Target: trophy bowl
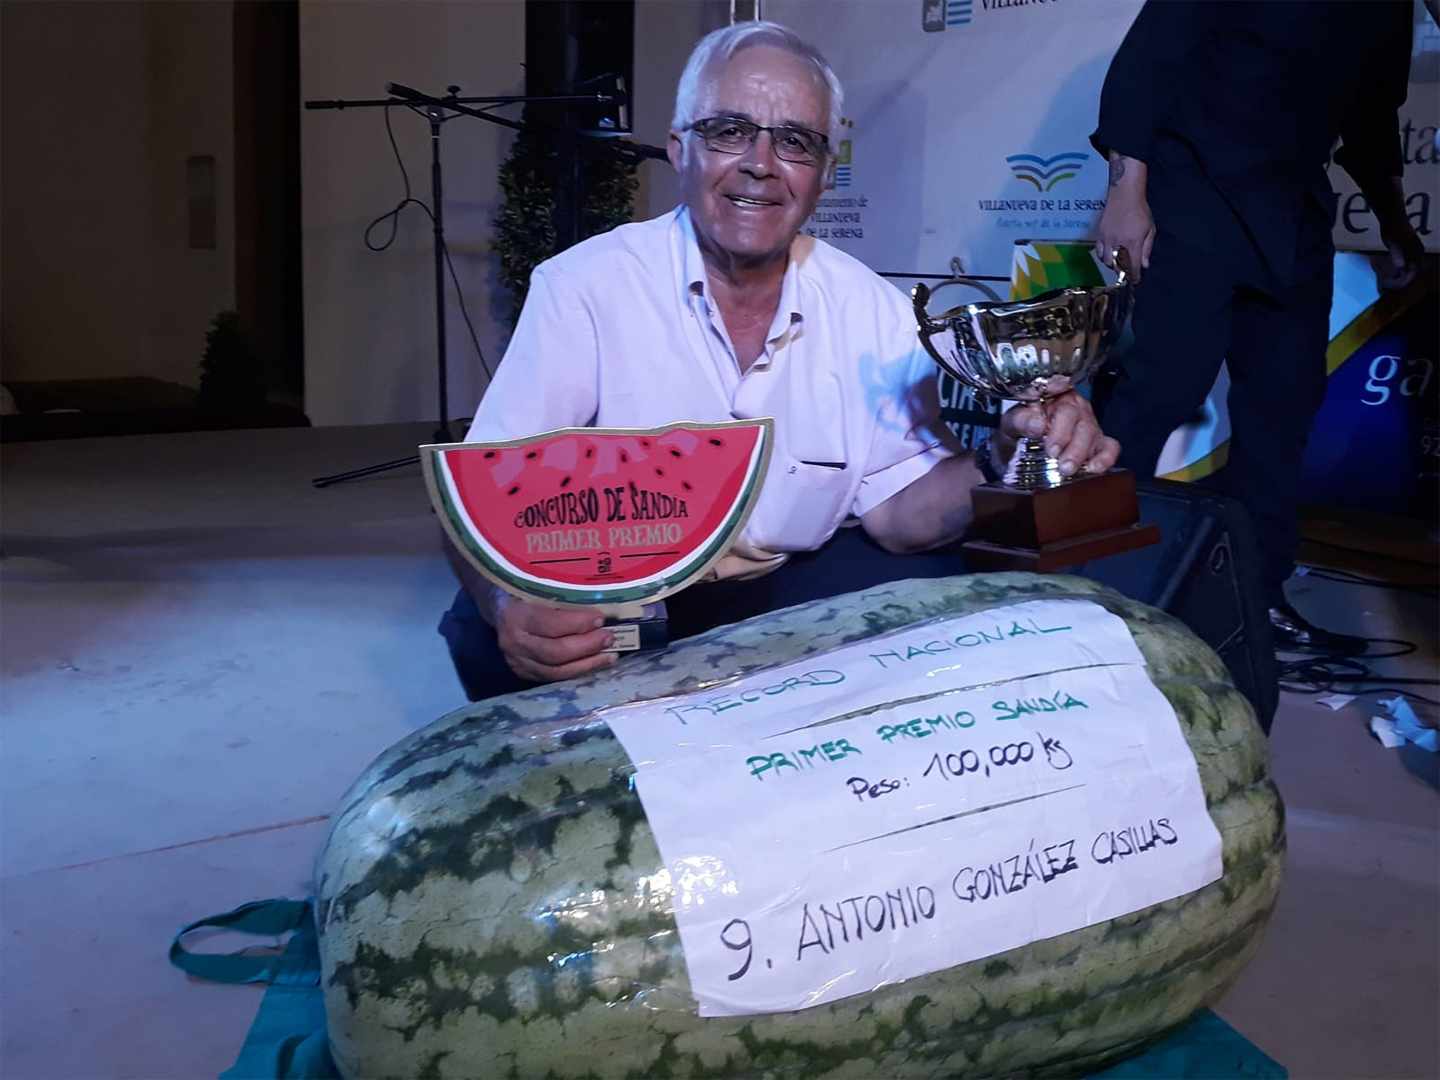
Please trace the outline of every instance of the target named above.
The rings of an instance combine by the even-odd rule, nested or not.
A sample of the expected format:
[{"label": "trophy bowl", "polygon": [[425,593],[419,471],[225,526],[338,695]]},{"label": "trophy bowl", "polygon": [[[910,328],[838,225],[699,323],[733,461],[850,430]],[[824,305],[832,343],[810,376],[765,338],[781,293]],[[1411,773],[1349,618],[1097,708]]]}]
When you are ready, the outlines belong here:
[{"label": "trophy bowl", "polygon": [[[914,286],[912,301],[921,343],[938,365],[960,382],[997,398],[1041,403],[1070,390],[1094,373],[1122,332],[1134,302],[1125,251],[1116,252],[1120,278],[1112,286],[1059,288],[1024,301],[974,301],[932,316],[927,309],[933,292],[924,283]],[[1000,484],[979,484],[971,493],[974,520],[964,550],[973,569],[1052,571],[1158,542],[1158,528],[1139,522],[1138,496],[1133,474],[1120,468],[1093,475],[1083,467],[1072,477],[1063,476],[1058,460],[1046,452],[1043,438],[1021,437]]]},{"label": "trophy bowl", "polygon": [[[1000,399],[1043,402],[1080,384],[1098,368],[1122,332],[1133,303],[1133,289],[1122,270],[1117,284],[1099,287],[1069,287],[1050,291],[1025,301],[967,303],[933,316],[927,311],[932,291],[921,282],[912,290],[912,302],[922,344],[938,365],[961,382]],[[1022,438],[1006,472],[1005,486],[1027,490],[1067,483],[1057,460],[1044,452],[1043,439]]]}]

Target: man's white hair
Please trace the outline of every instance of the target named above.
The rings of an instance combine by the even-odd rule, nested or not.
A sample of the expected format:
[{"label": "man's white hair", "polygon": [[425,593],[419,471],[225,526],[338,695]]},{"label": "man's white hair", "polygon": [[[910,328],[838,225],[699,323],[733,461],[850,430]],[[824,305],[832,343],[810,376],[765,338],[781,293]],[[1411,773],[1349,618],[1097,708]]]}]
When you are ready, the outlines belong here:
[{"label": "man's white hair", "polygon": [[829,105],[826,130],[832,154],[838,145],[843,95],[841,83],[822,53],[788,28],[770,21],[756,20],[741,22],[712,31],[698,42],[689,58],[678,83],[672,129],[681,132],[701,117],[698,113],[704,81],[713,62],[728,60],[743,49],[762,45],[780,48],[809,62],[823,79],[828,89]]}]

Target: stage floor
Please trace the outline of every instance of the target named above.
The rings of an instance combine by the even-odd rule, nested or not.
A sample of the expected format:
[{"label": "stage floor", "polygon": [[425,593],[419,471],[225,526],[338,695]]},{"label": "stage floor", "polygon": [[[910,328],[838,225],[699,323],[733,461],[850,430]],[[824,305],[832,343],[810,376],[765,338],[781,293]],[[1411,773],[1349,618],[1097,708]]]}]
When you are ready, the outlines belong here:
[{"label": "stage floor", "polygon": [[[380,750],[464,700],[434,625],[455,588],[416,467],[316,492],[311,476],[404,456],[429,437],[429,424],[385,427],[240,431],[11,444],[1,450],[0,670],[4,674],[0,821],[0,924],[5,940],[0,976],[0,1074],[15,1080],[213,1077],[232,1063],[259,1004],[260,990],[189,982],[165,960],[170,937],[182,924],[256,898],[307,895],[311,862],[341,792]],[[1275,771],[1289,808],[1289,875],[1263,951],[1217,1011],[1298,1077],[1432,1077],[1440,1074],[1434,1019],[1440,1009],[1440,854],[1435,754],[1382,748],[1365,729],[1373,694],[1335,713],[1309,699],[1285,696],[1273,729]],[[1421,649],[1387,670],[1432,678],[1438,666],[1435,602],[1418,596],[1310,578],[1291,583],[1301,609],[1342,630],[1419,641]]]}]

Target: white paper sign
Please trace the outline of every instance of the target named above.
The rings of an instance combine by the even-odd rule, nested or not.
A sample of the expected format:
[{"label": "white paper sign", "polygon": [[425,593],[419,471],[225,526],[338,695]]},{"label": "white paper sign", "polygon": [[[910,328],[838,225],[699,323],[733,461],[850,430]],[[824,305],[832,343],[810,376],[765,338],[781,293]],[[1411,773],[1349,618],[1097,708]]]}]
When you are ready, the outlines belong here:
[{"label": "white paper sign", "polygon": [[850,996],[1109,919],[1197,889],[1221,875],[1221,841],[1206,809],[1195,764],[1171,707],[1146,674],[1140,653],[1122,620],[1086,601],[1038,601],[907,629],[694,694],[608,710],[604,716],[637,766],[637,787],[676,890],[677,922],[701,1016],[793,1011]]}]

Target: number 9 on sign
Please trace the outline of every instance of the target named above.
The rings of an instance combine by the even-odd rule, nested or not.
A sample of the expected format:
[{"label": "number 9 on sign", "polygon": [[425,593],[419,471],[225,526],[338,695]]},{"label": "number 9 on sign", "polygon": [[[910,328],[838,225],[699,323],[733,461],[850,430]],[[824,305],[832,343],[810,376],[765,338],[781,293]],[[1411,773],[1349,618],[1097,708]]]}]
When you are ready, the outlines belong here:
[{"label": "number 9 on sign", "polygon": [[729,949],[746,952],[743,964],[734,972],[727,976],[728,981],[738,980],[747,973],[753,958],[753,946],[750,927],[746,921],[736,918],[727,923],[720,933],[721,942]]}]

